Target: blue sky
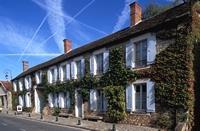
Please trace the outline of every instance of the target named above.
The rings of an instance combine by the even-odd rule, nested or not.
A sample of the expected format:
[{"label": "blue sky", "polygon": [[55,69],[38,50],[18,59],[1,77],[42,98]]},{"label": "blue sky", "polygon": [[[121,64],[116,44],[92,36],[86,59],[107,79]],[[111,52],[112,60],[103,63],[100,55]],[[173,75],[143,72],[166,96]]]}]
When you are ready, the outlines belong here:
[{"label": "blue sky", "polygon": [[[63,44],[62,40],[65,38],[72,40],[74,49],[90,42],[117,31],[128,26],[129,24],[129,4],[134,0],[0,0],[0,70],[0,78],[1,80],[5,79],[5,72],[11,72],[13,78],[22,72],[22,60],[28,60],[30,67],[46,61],[50,59],[63,53]],[[168,4],[171,0],[138,0],[143,9],[151,2],[155,2],[159,4]]]}]

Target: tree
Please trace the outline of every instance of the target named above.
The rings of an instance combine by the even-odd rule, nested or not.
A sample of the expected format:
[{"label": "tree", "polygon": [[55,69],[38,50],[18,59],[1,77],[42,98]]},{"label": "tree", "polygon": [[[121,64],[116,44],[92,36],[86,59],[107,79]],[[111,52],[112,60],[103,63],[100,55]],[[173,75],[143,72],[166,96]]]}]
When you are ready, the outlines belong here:
[{"label": "tree", "polygon": [[172,0],[171,4],[167,5],[160,5],[156,3],[156,1],[151,2],[145,9],[143,13],[143,14],[142,18],[145,19],[152,17],[168,9],[178,5],[182,3],[184,3],[189,1],[191,0]]},{"label": "tree", "polygon": [[154,16],[168,9],[170,6],[164,5],[159,5],[154,3],[150,3],[146,8],[143,13],[143,19],[146,19]]}]

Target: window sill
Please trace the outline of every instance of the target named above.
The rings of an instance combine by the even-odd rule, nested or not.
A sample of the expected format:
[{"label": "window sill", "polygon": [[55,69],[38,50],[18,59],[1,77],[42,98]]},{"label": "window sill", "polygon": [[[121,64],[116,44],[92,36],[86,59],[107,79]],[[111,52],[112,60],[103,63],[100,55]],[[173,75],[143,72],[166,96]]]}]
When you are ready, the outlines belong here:
[{"label": "window sill", "polygon": [[150,113],[145,111],[132,111],[127,113],[130,113],[128,114],[135,115],[150,115]]},{"label": "window sill", "polygon": [[136,71],[145,69],[149,69],[151,66],[152,65],[149,65],[141,67],[135,67],[131,69],[134,71]]}]

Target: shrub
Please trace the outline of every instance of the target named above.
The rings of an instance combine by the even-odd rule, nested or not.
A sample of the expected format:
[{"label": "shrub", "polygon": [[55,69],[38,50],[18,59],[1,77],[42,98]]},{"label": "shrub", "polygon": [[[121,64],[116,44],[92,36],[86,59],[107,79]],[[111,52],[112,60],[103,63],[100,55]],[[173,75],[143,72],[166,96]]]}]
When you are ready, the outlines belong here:
[{"label": "shrub", "polygon": [[172,128],[173,124],[173,121],[171,121],[171,117],[172,117],[170,113],[162,113],[164,114],[160,114],[160,115],[157,122],[158,127],[162,128],[163,129],[168,129]]},{"label": "shrub", "polygon": [[54,116],[58,116],[60,112],[60,108],[56,107],[54,108],[53,109],[53,114]]},{"label": "shrub", "polygon": [[125,110],[125,98],[124,87],[120,86],[109,86],[105,88],[105,91],[106,97],[108,101],[108,115],[109,119],[113,122],[116,122],[124,119],[126,115]]}]

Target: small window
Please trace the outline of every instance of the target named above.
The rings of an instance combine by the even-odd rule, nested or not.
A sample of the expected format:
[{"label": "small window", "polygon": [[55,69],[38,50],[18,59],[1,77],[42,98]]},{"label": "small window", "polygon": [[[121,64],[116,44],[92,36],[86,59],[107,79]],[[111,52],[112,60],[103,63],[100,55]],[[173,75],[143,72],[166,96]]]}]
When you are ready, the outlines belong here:
[{"label": "small window", "polygon": [[135,50],[136,48],[135,55],[135,63],[136,67],[142,67],[147,65],[147,40],[141,40],[143,41],[136,42],[135,45]]},{"label": "small window", "polygon": [[99,53],[101,54],[97,54],[96,57],[96,70],[97,68],[96,72],[98,76],[99,75],[103,74],[103,53]]},{"label": "small window", "polygon": [[147,89],[146,84],[137,84],[136,86],[135,84],[136,95],[135,96],[136,110],[139,111],[145,111],[146,109],[146,102],[147,96],[146,87]]}]

